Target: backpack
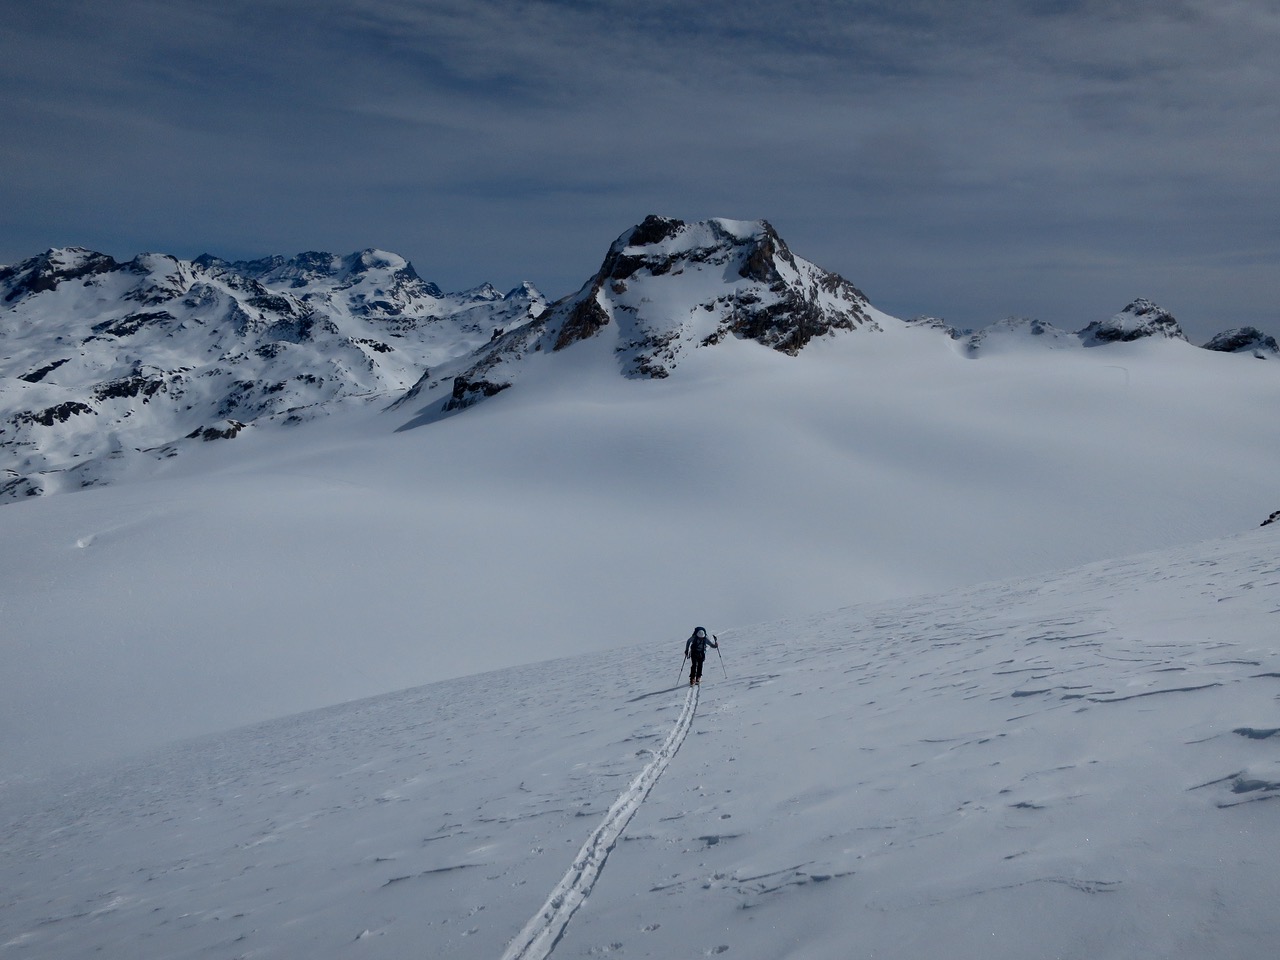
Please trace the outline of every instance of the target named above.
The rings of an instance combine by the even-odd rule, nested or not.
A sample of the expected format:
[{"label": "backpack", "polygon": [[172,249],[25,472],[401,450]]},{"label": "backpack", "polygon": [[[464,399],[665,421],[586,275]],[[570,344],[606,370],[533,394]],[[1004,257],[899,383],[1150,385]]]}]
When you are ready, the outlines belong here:
[{"label": "backpack", "polygon": [[698,630],[696,630],[689,639],[688,643],[690,656],[694,658],[705,658],[705,650],[709,640],[704,630],[702,636],[698,636]]}]

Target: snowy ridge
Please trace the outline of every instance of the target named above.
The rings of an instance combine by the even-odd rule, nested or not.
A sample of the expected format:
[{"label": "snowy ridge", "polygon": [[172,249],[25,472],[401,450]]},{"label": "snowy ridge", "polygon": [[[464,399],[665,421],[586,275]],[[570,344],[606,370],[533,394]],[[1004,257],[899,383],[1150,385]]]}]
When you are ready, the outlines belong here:
[{"label": "snowy ridge", "polygon": [[146,253],[125,264],[86,249],[51,250],[0,272],[0,502],[109,483],[215,440],[235,439],[248,427],[297,424],[333,414],[344,403],[384,403],[414,383],[430,366],[474,350],[504,328],[525,322],[545,309],[546,300],[528,284],[504,296],[490,287],[449,295],[419,277],[407,260],[373,249],[340,258],[324,252],[231,263],[207,255],[192,261]]},{"label": "snowy ridge", "polygon": [[[1035,349],[1095,348],[1144,340],[1188,342],[1178,322],[1169,311],[1141,297],[1109,319],[1090,323],[1081,330],[1070,332],[1038,319],[1026,317],[1008,317],[975,331],[958,331],[936,317],[919,317],[907,322],[919,328],[940,330],[956,341],[961,341],[966,354],[972,358],[1012,352],[1034,345]],[[1242,327],[1220,332],[1203,345],[1204,351],[1247,354],[1259,359],[1274,359],[1280,352],[1276,340],[1253,327]]]},{"label": "snowy ridge", "polygon": [[573,915],[589,895],[611,850],[688,735],[697,707],[699,686],[690,685],[684,705],[667,739],[651,760],[613,804],[603,820],[579,851],[568,871],[540,910],[514,939],[503,956],[503,960],[544,960],[553,950]]},{"label": "snowy ridge", "polygon": [[814,340],[856,330],[881,331],[880,320],[897,323],[874,310],[861,292],[848,281],[794,255],[769,223],[717,219],[693,223],[652,215],[616,239],[596,274],[574,295],[558,302],[533,322],[509,332],[469,357],[427,372],[405,399],[429,401],[419,415],[422,422],[469,407],[514,385],[539,359],[589,341],[605,339],[619,371],[628,378],[667,379],[692,352],[734,339],[750,341],[794,357]]},{"label": "snowy ridge", "polygon": [[1186,337],[1177,321],[1170,312],[1142,297],[1129,304],[1124,310],[1105,321],[1095,321],[1078,333],[1084,346],[1097,346],[1110,343],[1129,342],[1150,337],[1187,341]]},{"label": "snowy ridge", "polygon": [[[792,357],[854,330],[862,343],[908,325],[875,309],[854,284],[794,254],[769,222],[720,219],[693,222],[652,215],[614,240],[597,272],[577,292],[552,305],[528,282],[503,295],[489,284],[447,294],[396,253],[370,249],[339,257],[322,251],[231,262],[206,254],[190,262],[162,254],[142,254],[127,263],[81,248],[56,249],[0,270],[0,503],[119,482],[173,469],[167,462],[218,441],[332,417],[364,404],[397,409],[416,403],[414,426],[435,422],[546,372],[550,356],[572,350],[577,366],[599,364],[601,354],[626,378],[662,380],[718,345],[751,342]],[[964,335],[938,320],[909,325],[965,340],[963,354],[972,358],[1026,348],[1113,346],[1146,339],[1187,341],[1170,312],[1140,298],[1112,317],[1071,334],[1032,319],[1010,319]],[[1278,355],[1275,339],[1242,327],[1213,337],[1205,349],[1269,359]]]}]

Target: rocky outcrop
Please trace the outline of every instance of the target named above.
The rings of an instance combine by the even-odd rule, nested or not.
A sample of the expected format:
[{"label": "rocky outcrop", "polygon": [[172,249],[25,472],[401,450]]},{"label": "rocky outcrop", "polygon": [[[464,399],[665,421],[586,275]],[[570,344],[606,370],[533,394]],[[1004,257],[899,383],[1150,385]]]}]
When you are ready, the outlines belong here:
[{"label": "rocky outcrop", "polygon": [[233,439],[246,427],[245,423],[232,419],[226,419],[219,425],[199,428],[187,435],[187,439],[194,439],[198,438],[206,442],[221,439]]},{"label": "rocky outcrop", "polygon": [[557,353],[604,336],[623,376],[657,380],[669,377],[691,350],[713,347],[729,338],[750,340],[793,357],[815,339],[857,329],[879,331],[864,295],[847,281],[795,256],[770,224],[764,221],[713,220],[693,223],[651,215],[614,241],[597,271],[577,293],[558,302],[534,320],[498,335],[465,359],[429,370],[395,406],[427,401],[416,423],[465,408],[512,387],[539,354]]},{"label": "rocky outcrop", "polygon": [[0,267],[0,288],[5,303],[13,303],[40,293],[54,290],[63,282],[77,280],[119,270],[121,266],[110,256],[81,248],[53,249],[9,267]]},{"label": "rocky outcrop", "polygon": [[558,307],[561,319],[555,350],[595,334],[611,321],[620,325],[618,350],[628,375],[664,378],[687,350],[716,344],[728,336],[750,340],[794,356],[815,338],[862,327],[877,328],[868,315],[866,297],[848,281],[796,257],[769,222],[714,220],[692,223],[652,215],[615,241],[598,272],[577,297]]},{"label": "rocky outcrop", "polygon": [[553,349],[561,350],[576,342],[586,339],[595,335],[609,323],[609,314],[600,301],[601,287],[598,279],[592,286],[591,294],[576,301],[567,311],[555,340]]},{"label": "rocky outcrop", "polygon": [[1225,331],[1216,335],[1208,342],[1204,344],[1204,349],[1221,352],[1234,353],[1247,353],[1261,359],[1275,358],[1280,352],[1280,346],[1275,338],[1264,333],[1252,326],[1246,326]]},{"label": "rocky outcrop", "polygon": [[435,369],[417,383],[405,401],[448,391],[439,408],[441,414],[460,410],[512,386],[535,355],[566,350],[607,334],[621,373],[631,378],[666,379],[690,351],[714,346],[733,336],[794,356],[816,338],[858,329],[879,330],[864,295],[847,281],[795,256],[770,224],[764,221],[713,220],[693,223],[651,215],[613,242],[598,271],[577,293],[557,303],[533,322],[500,336],[476,352],[470,361]]},{"label": "rocky outcrop", "polygon": [[1084,346],[1095,346],[1120,342],[1131,342],[1146,338],[1160,338],[1187,341],[1186,337],[1177,321],[1169,312],[1146,299],[1138,299],[1129,304],[1124,310],[1107,320],[1093,322],[1078,333]]}]

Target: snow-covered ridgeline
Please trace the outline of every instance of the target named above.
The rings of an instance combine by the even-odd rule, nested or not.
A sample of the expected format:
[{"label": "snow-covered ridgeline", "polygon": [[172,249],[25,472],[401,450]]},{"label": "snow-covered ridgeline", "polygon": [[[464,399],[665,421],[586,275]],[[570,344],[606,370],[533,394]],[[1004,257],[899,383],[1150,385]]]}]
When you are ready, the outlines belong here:
[{"label": "snow-covered ridgeline", "polygon": [[499,337],[472,355],[428,372],[400,403],[428,401],[420,414],[425,421],[469,406],[513,386],[542,357],[597,338],[607,341],[619,373],[632,378],[665,379],[697,348],[714,347],[729,338],[751,341],[793,357],[815,338],[861,329],[880,330],[865,296],[846,280],[794,255],[769,223],[717,220],[694,223],[652,216],[615,239],[597,273],[575,294],[560,301],[533,322]]},{"label": "snow-covered ridgeline", "polygon": [[489,286],[451,295],[418,277],[412,266],[396,255],[371,249],[345,257],[317,253],[233,264],[207,255],[191,262],[149,253],[124,264],[84,249],[53,250],[0,272],[0,500],[106,483],[129,469],[122,461],[144,452],[148,461],[164,461],[194,443],[237,436],[248,425],[301,422],[331,413],[339,402],[361,399],[384,403],[410,386],[431,366],[475,349],[504,328],[525,322],[545,309],[546,301],[528,284],[503,295]]},{"label": "snow-covered ridgeline", "polygon": [[[164,470],[164,462],[206,441],[235,438],[248,426],[291,425],[327,416],[353,400],[414,410],[419,423],[432,422],[506,390],[553,354],[585,342],[605,338],[617,373],[636,378],[666,379],[701,349],[740,339],[795,356],[816,339],[901,328],[903,323],[876,310],[852,283],[793,254],[766,221],[711,220],[692,223],[652,215],[613,242],[598,272],[576,293],[551,306],[529,283],[503,295],[489,285],[447,295],[396,254],[371,249],[341,258],[324,252],[232,262],[206,255],[191,261],[150,253],[121,264],[106,255],[76,248],[52,250],[0,272],[0,502],[97,485]],[[975,333],[923,318],[911,324],[950,335],[970,358],[1036,346],[1095,347],[1152,339],[1187,340],[1171,313],[1141,298],[1114,316],[1071,334],[1035,320],[1007,319]],[[1227,330],[1205,345],[1210,351],[1276,357],[1277,342],[1254,328]]]}]

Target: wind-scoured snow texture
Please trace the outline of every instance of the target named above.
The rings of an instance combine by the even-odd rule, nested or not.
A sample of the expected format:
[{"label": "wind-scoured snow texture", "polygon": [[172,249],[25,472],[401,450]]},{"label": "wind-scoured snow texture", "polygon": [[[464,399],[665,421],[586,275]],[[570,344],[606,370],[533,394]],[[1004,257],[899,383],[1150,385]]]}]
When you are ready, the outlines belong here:
[{"label": "wind-scoured snow texture", "polygon": [[420,279],[410,264],[394,254],[370,250],[340,258],[323,252],[232,264],[206,255],[192,262],[150,253],[121,264],[102,254],[74,248],[53,250],[0,272],[0,501],[106,482],[129,468],[126,462],[141,451],[163,461],[194,443],[233,437],[247,424],[295,423],[327,413],[335,401],[362,397],[384,402],[413,384],[429,366],[473,350],[503,328],[523,323],[546,307],[541,295],[527,285],[504,297],[490,287],[451,295]]},{"label": "wind-scoured snow texture", "polygon": [[[719,632],[725,673],[708,671],[688,735],[621,835],[593,886],[551,956],[933,959],[1018,960],[1033,957],[1194,960],[1269,956],[1280,933],[1273,851],[1280,834],[1280,568],[1272,529],[1067,571]],[[496,672],[278,720],[77,775],[0,786],[0,946],[15,957],[128,957],[497,958],[560,883],[566,865],[671,740],[689,703],[685,686],[672,687],[681,640]]]},{"label": "wind-scoured snow texture", "polygon": [[566,874],[552,892],[547,901],[512,942],[503,956],[504,960],[540,960],[550,955],[573,916],[589,896],[610,852],[641,804],[657,782],[687,736],[696,710],[699,688],[691,684],[682,710],[665,742],[649,763],[615,801],[602,821],[580,850]]},{"label": "wind-scoured snow texture", "polygon": [[662,379],[670,375],[692,349],[714,346],[729,337],[752,341],[794,357],[815,338],[862,328],[875,332],[880,328],[864,295],[849,282],[794,255],[768,222],[716,219],[692,223],[651,215],[613,243],[599,271],[578,293],[558,303],[535,322],[498,339],[476,357],[428,373],[407,399],[449,390],[440,412],[458,410],[511,387],[533,355],[561,351],[594,338],[606,339],[625,377]]}]

